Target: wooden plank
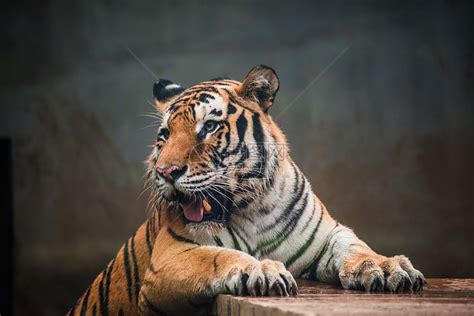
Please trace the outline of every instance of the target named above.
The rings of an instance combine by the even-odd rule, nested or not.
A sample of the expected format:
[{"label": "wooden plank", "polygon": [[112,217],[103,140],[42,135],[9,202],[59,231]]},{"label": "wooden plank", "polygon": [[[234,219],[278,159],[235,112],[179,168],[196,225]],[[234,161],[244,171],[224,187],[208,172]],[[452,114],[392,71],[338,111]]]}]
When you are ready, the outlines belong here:
[{"label": "wooden plank", "polygon": [[274,315],[279,316],[314,315],[353,315],[357,314],[380,315],[474,315],[474,279],[428,279],[428,287],[422,293],[407,294],[369,293],[344,290],[338,286],[310,281],[298,280],[300,294],[296,297],[267,297],[263,298],[243,297],[235,297],[228,295],[221,295],[217,298],[215,306],[215,313],[220,316]]}]

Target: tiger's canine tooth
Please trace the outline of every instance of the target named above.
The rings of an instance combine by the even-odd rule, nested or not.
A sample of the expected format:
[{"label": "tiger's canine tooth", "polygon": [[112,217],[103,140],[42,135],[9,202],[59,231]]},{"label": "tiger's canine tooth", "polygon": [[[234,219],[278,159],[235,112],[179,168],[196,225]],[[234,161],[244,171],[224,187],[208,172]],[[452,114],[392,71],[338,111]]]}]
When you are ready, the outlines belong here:
[{"label": "tiger's canine tooth", "polygon": [[203,205],[204,213],[210,213],[212,212],[212,208],[210,204],[206,201],[208,200],[203,200]]}]

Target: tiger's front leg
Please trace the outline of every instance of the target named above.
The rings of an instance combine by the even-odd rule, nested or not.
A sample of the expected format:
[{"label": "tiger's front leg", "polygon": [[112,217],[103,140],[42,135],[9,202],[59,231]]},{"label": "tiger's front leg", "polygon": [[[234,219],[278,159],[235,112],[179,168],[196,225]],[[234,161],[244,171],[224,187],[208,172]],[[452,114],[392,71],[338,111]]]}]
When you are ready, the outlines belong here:
[{"label": "tiger's front leg", "polygon": [[422,290],[426,283],[425,279],[422,273],[413,267],[409,259],[402,255],[391,257],[387,257],[376,253],[353,233],[350,229],[342,225],[336,224],[328,238],[326,243],[321,252],[315,271],[317,279],[325,281],[334,281],[338,279],[345,289],[352,289],[370,291],[407,292]]},{"label": "tiger's front leg", "polygon": [[139,306],[140,315],[171,314],[205,314],[209,312],[213,298],[219,294],[248,295],[254,296],[267,295],[292,295],[297,293],[297,285],[291,274],[285,268],[281,262],[266,260],[260,261],[243,252],[231,249],[209,246],[200,246],[187,239],[178,240],[172,236],[173,232],[169,230],[161,230],[156,242],[150,266],[147,271],[140,291]]}]

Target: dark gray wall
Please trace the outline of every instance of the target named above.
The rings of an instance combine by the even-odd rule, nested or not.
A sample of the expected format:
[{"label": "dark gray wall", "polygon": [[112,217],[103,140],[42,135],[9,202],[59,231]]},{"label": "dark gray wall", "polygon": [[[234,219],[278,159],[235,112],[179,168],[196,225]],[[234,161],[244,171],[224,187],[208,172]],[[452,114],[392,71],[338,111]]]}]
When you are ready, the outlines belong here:
[{"label": "dark gray wall", "polygon": [[96,0],[85,3],[52,1],[41,4],[11,4],[2,23],[6,36],[2,46],[2,79],[0,117],[0,135],[12,138],[14,155],[15,293],[17,314],[60,314],[68,308],[145,217],[146,194],[138,198],[142,188],[143,163],[155,134],[153,120],[141,115],[153,110],[149,103],[154,76],[169,78],[187,85],[218,76],[241,79],[253,65],[264,63],[275,68],[281,78],[281,88],[272,113],[288,136],[294,158],[310,179],[316,192],[337,219],[351,227],[376,250],[388,255],[404,253],[429,277],[474,277],[473,225],[474,160],[473,91],[473,3],[468,1],[388,2],[236,1],[153,1],[137,4]]}]

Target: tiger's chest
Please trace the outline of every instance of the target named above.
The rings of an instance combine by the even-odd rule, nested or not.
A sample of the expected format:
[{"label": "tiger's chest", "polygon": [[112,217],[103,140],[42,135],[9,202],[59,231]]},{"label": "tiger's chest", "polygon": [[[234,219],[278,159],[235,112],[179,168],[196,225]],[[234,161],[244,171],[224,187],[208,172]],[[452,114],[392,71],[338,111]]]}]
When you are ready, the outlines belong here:
[{"label": "tiger's chest", "polygon": [[314,234],[317,227],[321,224],[318,217],[308,212],[308,214],[299,218],[288,221],[284,221],[278,216],[272,216],[268,218],[242,218],[238,219],[234,218],[232,222],[221,230],[218,234],[211,237],[207,234],[200,236],[196,236],[196,241],[203,245],[216,246],[233,249],[245,252],[260,260],[267,259],[277,260],[283,262],[294,275],[298,276],[313,260],[324,243],[324,236]]}]

